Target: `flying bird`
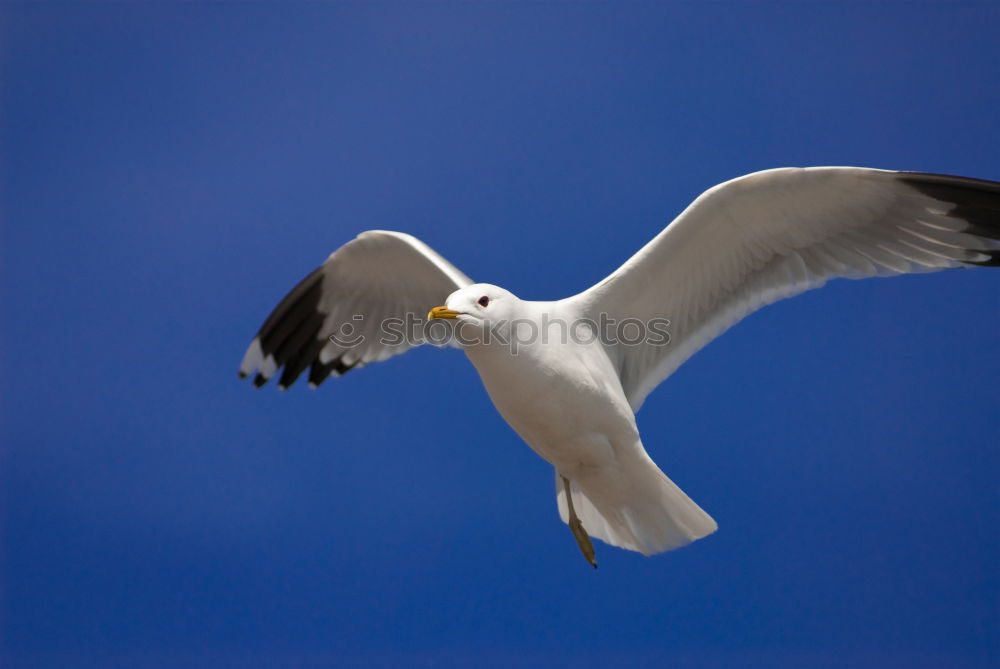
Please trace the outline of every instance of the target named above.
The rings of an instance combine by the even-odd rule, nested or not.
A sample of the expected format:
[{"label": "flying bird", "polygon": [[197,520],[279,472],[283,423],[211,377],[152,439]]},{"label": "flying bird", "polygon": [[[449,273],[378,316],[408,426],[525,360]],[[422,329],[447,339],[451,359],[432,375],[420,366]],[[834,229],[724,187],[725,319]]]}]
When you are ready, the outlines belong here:
[{"label": "flying bird", "polygon": [[240,377],[252,375],[258,388],[280,371],[279,386],[285,389],[307,370],[311,387],[372,362],[385,360],[432,339],[428,325],[446,325],[447,343],[461,347],[476,368],[494,405],[519,436],[554,468],[558,511],[590,564],[597,566],[591,538],[648,555],[677,548],[716,531],[717,523],[658,468],[642,444],[634,416],[650,392],[696,352],[748,314],[764,306],[821,286],[832,277],[856,279],[1000,264],[1000,182],[943,175],[846,167],[775,168],[743,176],[710,188],[611,275],[581,293],[558,301],[524,301],[501,287],[473,281],[423,242],[402,232],[366,231],[334,252],[279,303],[252,340],[240,367]]}]

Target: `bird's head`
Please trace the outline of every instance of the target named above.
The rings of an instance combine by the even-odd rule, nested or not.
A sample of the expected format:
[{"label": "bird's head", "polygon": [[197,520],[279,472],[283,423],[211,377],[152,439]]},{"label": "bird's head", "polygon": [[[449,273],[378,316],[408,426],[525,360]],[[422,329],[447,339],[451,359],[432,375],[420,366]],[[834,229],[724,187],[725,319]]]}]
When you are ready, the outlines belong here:
[{"label": "bird's head", "polygon": [[464,329],[470,327],[475,331],[488,330],[492,327],[514,321],[518,316],[521,300],[505,289],[489,284],[472,284],[449,295],[444,306],[433,307],[428,314],[428,320],[443,319],[452,319]]}]

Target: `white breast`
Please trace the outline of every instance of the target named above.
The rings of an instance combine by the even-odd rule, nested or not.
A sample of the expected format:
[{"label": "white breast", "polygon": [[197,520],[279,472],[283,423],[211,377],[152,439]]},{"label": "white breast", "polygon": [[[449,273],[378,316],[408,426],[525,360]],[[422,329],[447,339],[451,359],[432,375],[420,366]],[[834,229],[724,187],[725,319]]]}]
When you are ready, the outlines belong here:
[{"label": "white breast", "polygon": [[615,371],[600,342],[581,343],[550,329],[550,338],[518,347],[516,352],[506,345],[477,346],[466,348],[467,355],[476,368],[495,406],[513,428],[539,455],[562,471],[580,466],[602,466],[614,457],[614,444],[638,441],[634,418]]}]

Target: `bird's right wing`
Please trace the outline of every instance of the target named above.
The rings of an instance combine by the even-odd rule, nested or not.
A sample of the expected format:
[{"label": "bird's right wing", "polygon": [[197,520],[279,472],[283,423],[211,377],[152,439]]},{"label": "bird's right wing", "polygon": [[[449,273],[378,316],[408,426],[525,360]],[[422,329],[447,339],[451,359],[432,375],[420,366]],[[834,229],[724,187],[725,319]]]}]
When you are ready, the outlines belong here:
[{"label": "bird's right wing", "polygon": [[774,169],[744,176],[711,188],[694,201],[677,219],[603,282],[568,300],[593,321],[605,315],[620,323],[634,319],[649,324],[653,319],[668,320],[669,340],[662,337],[636,343],[611,342],[606,346],[633,410],[637,410],[649,392],[702,347],[745,316],[766,305],[823,285],[828,279],[886,276],[958,267],[1000,265],[1000,183],[952,176],[840,167]]},{"label": "bird's right wing", "polygon": [[315,387],[332,374],[338,376],[353,368],[402,353],[423,342],[419,328],[429,308],[442,303],[449,294],[472,283],[468,277],[428,246],[411,235],[388,231],[366,231],[334,252],[323,264],[304,279],[280,302],[263,324],[245,354],[239,372],[242,378],[255,372],[254,385],[260,387],[284,366],[278,386],[286,388],[308,367],[310,385]]}]

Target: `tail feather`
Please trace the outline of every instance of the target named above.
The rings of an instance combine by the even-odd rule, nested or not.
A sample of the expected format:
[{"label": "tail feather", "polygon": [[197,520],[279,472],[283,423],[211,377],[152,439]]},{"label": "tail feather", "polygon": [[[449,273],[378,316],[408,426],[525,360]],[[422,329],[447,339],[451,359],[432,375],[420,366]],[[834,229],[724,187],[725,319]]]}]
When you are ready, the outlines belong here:
[{"label": "tail feather", "polygon": [[[572,498],[575,511],[589,535],[612,545],[650,555],[678,548],[714,532],[717,528],[716,522],[663,473],[640,446],[639,452],[633,453],[613,467],[607,467],[570,477]],[[561,520],[568,523],[568,510],[560,473],[556,471],[557,502]]]}]

